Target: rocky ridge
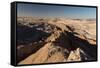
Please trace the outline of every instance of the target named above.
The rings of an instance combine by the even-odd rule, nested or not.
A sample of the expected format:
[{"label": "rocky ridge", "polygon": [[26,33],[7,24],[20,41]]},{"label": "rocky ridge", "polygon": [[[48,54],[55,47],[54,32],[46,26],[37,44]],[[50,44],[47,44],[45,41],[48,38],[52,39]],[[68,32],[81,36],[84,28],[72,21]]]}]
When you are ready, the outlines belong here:
[{"label": "rocky ridge", "polygon": [[57,19],[49,19],[51,20],[43,19],[38,19],[38,21],[31,21],[26,24],[22,23],[25,21],[17,21],[19,22],[18,25],[18,44],[17,48],[18,52],[18,64],[30,64],[47,63],[64,62],[82,61],[96,60],[97,56],[96,51],[96,26],[95,22],[89,23],[87,22],[89,21],[85,21],[71,20],[59,19],[55,18]]}]

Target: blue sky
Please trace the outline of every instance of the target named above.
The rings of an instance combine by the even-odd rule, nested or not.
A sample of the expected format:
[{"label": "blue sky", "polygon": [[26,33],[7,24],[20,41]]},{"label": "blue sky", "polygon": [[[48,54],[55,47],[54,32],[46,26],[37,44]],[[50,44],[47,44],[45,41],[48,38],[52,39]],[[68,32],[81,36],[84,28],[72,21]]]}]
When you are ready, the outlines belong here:
[{"label": "blue sky", "polygon": [[62,6],[48,5],[41,5],[37,4],[39,5],[35,4],[28,4],[18,3],[17,6],[17,12],[18,16],[32,16],[47,17],[63,17],[67,18],[82,19],[91,19],[89,18],[95,19],[96,17],[96,8],[88,7],[82,7],[68,6]]}]

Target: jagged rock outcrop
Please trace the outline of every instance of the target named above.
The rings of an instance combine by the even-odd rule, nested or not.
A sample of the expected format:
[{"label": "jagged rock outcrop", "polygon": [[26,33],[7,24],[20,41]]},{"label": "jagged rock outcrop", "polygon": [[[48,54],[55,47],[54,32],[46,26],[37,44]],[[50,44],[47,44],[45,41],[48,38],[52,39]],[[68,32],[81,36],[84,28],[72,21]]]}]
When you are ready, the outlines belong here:
[{"label": "jagged rock outcrop", "polygon": [[[72,20],[68,22],[68,21],[63,19],[49,20],[45,22],[44,19],[38,19],[43,21],[42,22],[34,23],[28,23],[28,25],[22,24],[24,23],[20,23],[21,25],[26,27],[27,25],[28,30],[23,30],[22,28],[19,29],[22,29],[22,36],[24,31],[25,33],[26,31],[31,34],[26,35],[28,34],[24,35],[29,37],[24,37],[24,41],[23,39],[23,37],[18,39],[18,41],[22,41],[24,42],[19,43],[18,48],[17,46],[18,54],[18,58],[20,58],[20,60],[18,62],[19,66],[21,64],[30,64],[47,63],[64,62],[82,61],[95,60],[96,60],[97,56],[96,51],[97,50],[96,43],[96,27],[95,23],[88,23],[88,21],[83,22],[82,20],[80,23],[80,21]],[[28,43],[23,43],[27,40]],[[18,35],[20,38],[21,32],[20,35]],[[19,56],[23,55],[22,56],[22,57]],[[18,32],[20,32],[19,30]]]}]

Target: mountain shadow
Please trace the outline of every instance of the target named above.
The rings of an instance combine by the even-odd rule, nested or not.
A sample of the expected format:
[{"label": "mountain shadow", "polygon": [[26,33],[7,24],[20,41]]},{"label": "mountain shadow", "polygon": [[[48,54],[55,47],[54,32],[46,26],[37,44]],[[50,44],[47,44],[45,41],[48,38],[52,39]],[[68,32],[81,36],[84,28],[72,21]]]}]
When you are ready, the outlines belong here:
[{"label": "mountain shadow", "polygon": [[[54,43],[56,46],[61,46],[59,47],[65,48],[69,51],[73,51],[77,49],[78,48],[82,49],[80,51],[81,59],[82,61],[93,60],[97,60],[97,48],[96,44],[90,44],[87,40],[83,39],[80,38],[74,35],[74,34],[78,34],[77,33],[65,31],[65,32],[61,34],[59,38],[57,39],[56,40]],[[86,57],[87,59],[88,60],[85,59]],[[83,52],[84,52],[84,53],[83,54]]]},{"label": "mountain shadow", "polygon": [[40,26],[36,27],[30,27],[25,25],[19,24],[17,24],[17,63],[22,60],[29,56],[30,54],[34,53],[40,49],[45,43],[44,41],[47,37],[51,35],[50,33],[47,33],[41,30],[37,30],[37,28],[41,27]]}]

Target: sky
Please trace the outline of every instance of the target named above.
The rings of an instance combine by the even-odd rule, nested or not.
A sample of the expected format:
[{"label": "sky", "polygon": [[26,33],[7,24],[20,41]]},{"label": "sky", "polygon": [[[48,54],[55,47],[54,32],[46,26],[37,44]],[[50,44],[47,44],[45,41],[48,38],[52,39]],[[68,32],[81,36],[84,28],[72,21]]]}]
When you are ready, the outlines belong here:
[{"label": "sky", "polygon": [[95,19],[96,19],[96,8],[90,7],[82,7],[70,6],[66,6],[52,5],[48,5],[34,4],[19,3],[17,5],[17,16],[34,16],[39,17],[37,16],[42,17],[63,17],[67,18],[82,19],[92,19],[90,18]]}]

